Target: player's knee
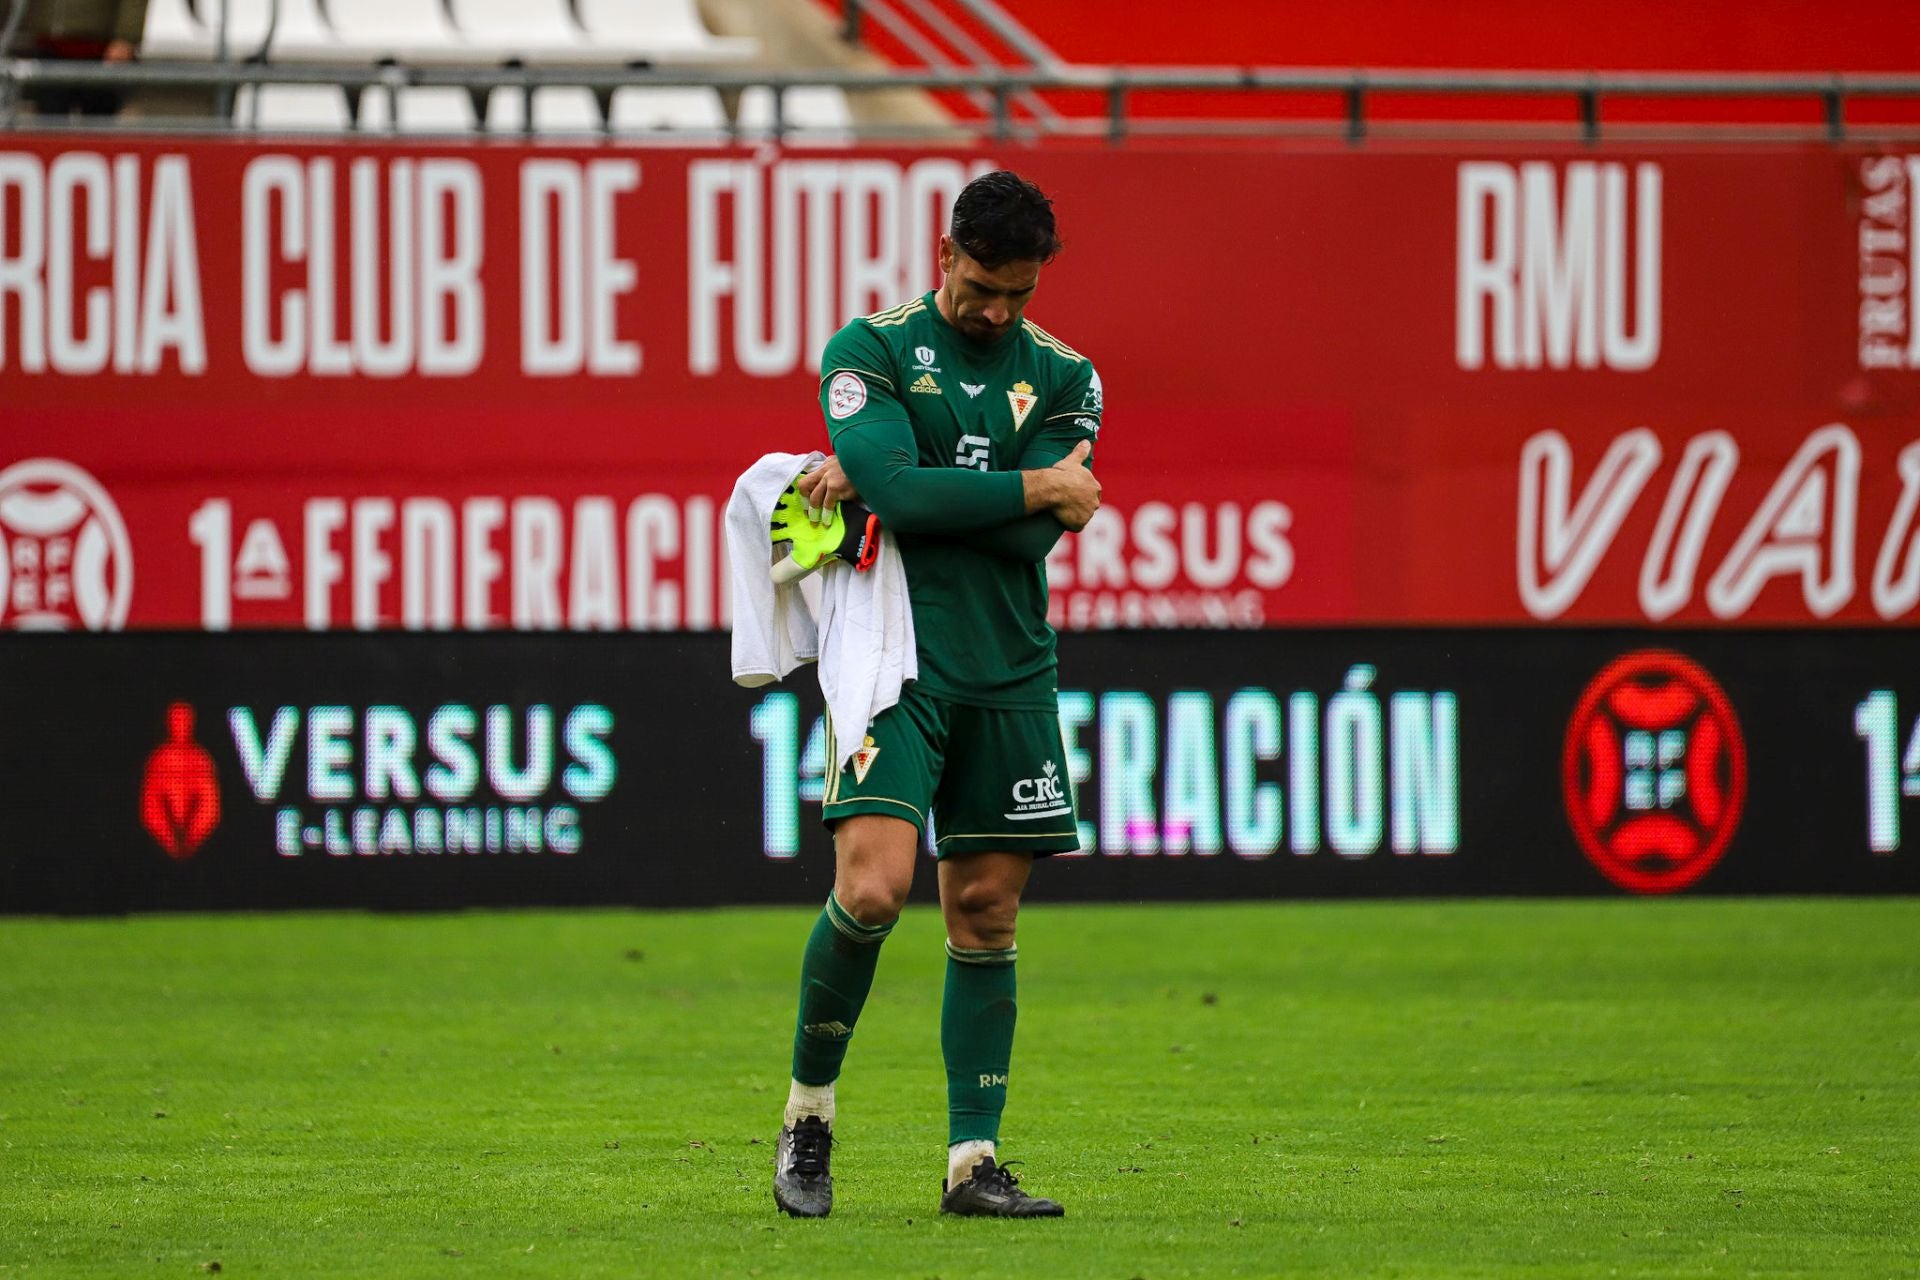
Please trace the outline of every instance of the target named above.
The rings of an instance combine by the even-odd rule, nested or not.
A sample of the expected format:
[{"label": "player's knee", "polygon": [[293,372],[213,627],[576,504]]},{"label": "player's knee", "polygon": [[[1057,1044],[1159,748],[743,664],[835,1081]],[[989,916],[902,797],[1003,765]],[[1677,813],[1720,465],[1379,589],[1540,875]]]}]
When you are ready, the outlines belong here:
[{"label": "player's knee", "polygon": [[904,905],[911,885],[917,848],[917,834],[909,824],[857,819],[841,823],[835,833],[837,856],[835,895],[844,909],[863,925],[886,924],[897,918]]},{"label": "player's knee", "polygon": [[834,893],[842,908],[861,924],[870,926],[889,923],[898,917],[906,901],[909,884],[896,882],[883,875],[868,873],[841,876],[836,882]]},{"label": "player's knee", "polygon": [[1002,949],[1013,945],[1019,901],[1019,894],[988,882],[978,882],[962,886],[949,896],[947,914],[950,939],[957,945],[971,948]]}]

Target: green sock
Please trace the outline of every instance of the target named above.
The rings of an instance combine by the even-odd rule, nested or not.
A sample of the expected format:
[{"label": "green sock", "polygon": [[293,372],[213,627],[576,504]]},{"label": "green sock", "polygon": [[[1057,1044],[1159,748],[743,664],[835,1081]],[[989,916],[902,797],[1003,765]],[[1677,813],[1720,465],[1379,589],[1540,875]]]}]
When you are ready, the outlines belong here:
[{"label": "green sock", "polygon": [[985,951],[955,947],[950,941],[941,1028],[949,1095],[949,1143],[974,1140],[996,1141],[1006,1100],[1008,1075],[1016,1018],[1015,948]]},{"label": "green sock", "polygon": [[794,1043],[792,1076],[804,1085],[823,1085],[836,1081],[854,1028],[873,981],[881,944],[893,927],[893,922],[875,926],[860,924],[831,894],[809,937],[803,958],[799,1006]]}]

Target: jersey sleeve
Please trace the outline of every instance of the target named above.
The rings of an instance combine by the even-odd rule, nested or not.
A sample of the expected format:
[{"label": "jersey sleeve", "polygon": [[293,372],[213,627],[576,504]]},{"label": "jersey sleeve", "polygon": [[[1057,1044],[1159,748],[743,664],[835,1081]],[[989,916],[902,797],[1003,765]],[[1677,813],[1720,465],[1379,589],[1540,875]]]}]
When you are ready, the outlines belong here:
[{"label": "jersey sleeve", "polygon": [[820,403],[831,440],[837,443],[844,430],[866,423],[894,421],[907,424],[910,420],[895,379],[892,357],[883,340],[867,325],[857,322],[845,326],[829,340],[823,351],[821,366]]},{"label": "jersey sleeve", "polygon": [[1101,379],[1090,361],[1082,360],[1072,366],[1039,429],[1020,454],[1022,467],[1046,466],[1063,459],[1081,439],[1097,444],[1104,404]]},{"label": "jersey sleeve", "polygon": [[1046,407],[1046,417],[1040,425],[1044,435],[1067,439],[1069,448],[1083,439],[1100,439],[1100,415],[1106,412],[1106,393],[1100,384],[1100,371],[1092,366],[1092,361],[1082,361],[1071,368],[1052,404]]}]

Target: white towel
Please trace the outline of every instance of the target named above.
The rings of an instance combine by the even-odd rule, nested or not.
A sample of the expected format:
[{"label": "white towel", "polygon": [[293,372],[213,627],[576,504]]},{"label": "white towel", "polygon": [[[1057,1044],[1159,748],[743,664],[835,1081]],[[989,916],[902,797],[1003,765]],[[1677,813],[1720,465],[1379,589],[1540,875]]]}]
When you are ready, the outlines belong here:
[{"label": "white towel", "polygon": [[917,648],[904,568],[892,535],[883,528],[877,560],[866,573],[845,562],[836,560],[794,584],[776,587],[769,575],[774,553],[767,534],[773,507],[793,479],[823,462],[822,453],[803,454],[765,454],[739,478],[727,507],[725,522],[733,603],[732,671],[735,682],[751,689],[784,678],[802,663],[818,659],[818,678],[835,729],[836,755],[831,767],[838,774],[860,747],[873,718],[897,703],[904,683],[917,679]]},{"label": "white towel", "polygon": [[820,611],[821,574],[810,575],[787,587],[776,588],[769,575],[774,553],[769,538],[771,514],[781,495],[797,476],[819,465],[825,456],[817,451],[807,454],[770,453],[757,460],[737,481],[726,508],[725,525],[732,604],[732,672],[735,682],[752,689],[784,678],[800,664],[818,659],[819,645],[816,620]]}]

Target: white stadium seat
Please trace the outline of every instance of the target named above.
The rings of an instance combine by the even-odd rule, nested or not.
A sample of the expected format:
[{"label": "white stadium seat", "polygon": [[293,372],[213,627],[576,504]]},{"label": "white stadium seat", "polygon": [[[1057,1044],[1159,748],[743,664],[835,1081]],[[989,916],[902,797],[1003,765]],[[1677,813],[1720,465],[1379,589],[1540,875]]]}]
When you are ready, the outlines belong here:
[{"label": "white stadium seat", "polygon": [[143,29],[141,57],[152,59],[204,59],[212,56],[214,37],[186,0],[149,0]]},{"label": "white stadium seat", "polygon": [[739,61],[753,57],[759,47],[752,39],[715,37],[700,20],[692,0],[574,0],[580,21],[594,42],[606,48],[620,47],[637,51],[632,59],[656,62],[708,62]]},{"label": "white stadium seat", "polygon": [[728,125],[718,91],[702,86],[662,87],[627,85],[615,89],[611,99],[609,125],[615,132],[630,133],[662,130],[726,132]]},{"label": "white stadium seat", "polygon": [[606,61],[609,55],[595,47],[575,21],[566,0],[453,0],[452,11],[455,25],[469,45],[501,60],[538,61]]},{"label": "white stadium seat", "polygon": [[213,58],[224,5],[228,55],[237,61],[258,55],[271,27],[270,61],[390,60],[431,63],[520,61],[553,64],[703,63],[740,61],[756,54],[756,40],[714,37],[702,24],[691,0],[148,0],[141,55],[154,60]]},{"label": "white stadium seat", "polygon": [[241,126],[260,129],[343,130],[351,126],[346,96],[337,86],[325,85],[266,84],[241,86],[235,94],[234,121]]},{"label": "white stadium seat", "polygon": [[[229,56],[237,60],[257,56],[264,45],[270,61],[338,59],[345,55],[335,34],[318,9],[316,0],[226,0]],[[222,0],[199,0],[208,30],[217,35]]]},{"label": "white stadium seat", "polygon": [[[834,86],[802,86],[786,90],[783,102],[785,128],[794,141],[836,145],[851,141],[851,113],[844,91]],[[774,123],[774,93],[768,86],[750,86],[742,92],[739,108],[739,125],[742,132],[755,135],[770,133]]]},{"label": "white stadium seat", "polygon": [[602,131],[604,124],[599,105],[592,91],[583,87],[543,86],[535,90],[533,97],[534,128],[536,132],[561,132]]},{"label": "white stadium seat", "polygon": [[[598,104],[591,90],[582,87],[542,86],[534,89],[532,96],[533,130],[537,132],[599,132],[603,127]],[[526,94],[519,87],[501,87],[493,90],[487,104],[486,127],[491,131],[520,132],[527,129]]]},{"label": "white stadium seat", "polygon": [[449,21],[440,0],[327,0],[326,13],[345,55],[372,61],[384,59],[427,62],[473,61],[480,55],[459,36]]},{"label": "white stadium seat", "polygon": [[476,128],[472,97],[466,89],[454,86],[410,86],[398,88],[396,128],[404,132],[466,133]]},{"label": "white stadium seat", "polygon": [[[148,0],[142,56],[157,59],[212,59],[223,21],[227,56],[237,63],[264,57],[268,63],[534,64],[591,65],[728,61],[753,55],[755,40],[715,38],[703,25],[691,0]],[[542,86],[529,95],[517,88],[498,88],[485,98],[484,122],[475,118],[474,96],[455,86],[371,87],[353,94],[330,85],[266,84],[237,91],[233,120],[242,127],[318,130],[358,129],[464,133],[475,129],[567,133],[617,131],[631,135],[673,131],[725,135],[730,129],[718,92],[704,87],[621,86],[612,93],[604,119],[600,98],[584,87]],[[846,99],[834,89],[791,90],[786,100],[787,126],[805,142],[847,127]],[[742,96],[741,128],[763,134],[772,126],[769,91],[757,88]]]},{"label": "white stadium seat", "polygon": [[471,98],[464,89],[453,86],[420,86],[404,85],[390,90],[384,87],[369,87],[360,97],[358,124],[363,131],[392,131],[416,133],[469,133],[476,127]]},{"label": "white stadium seat", "polygon": [[364,131],[377,132],[392,130],[395,126],[395,111],[394,92],[384,87],[368,87],[361,92],[357,104],[356,127]]}]

